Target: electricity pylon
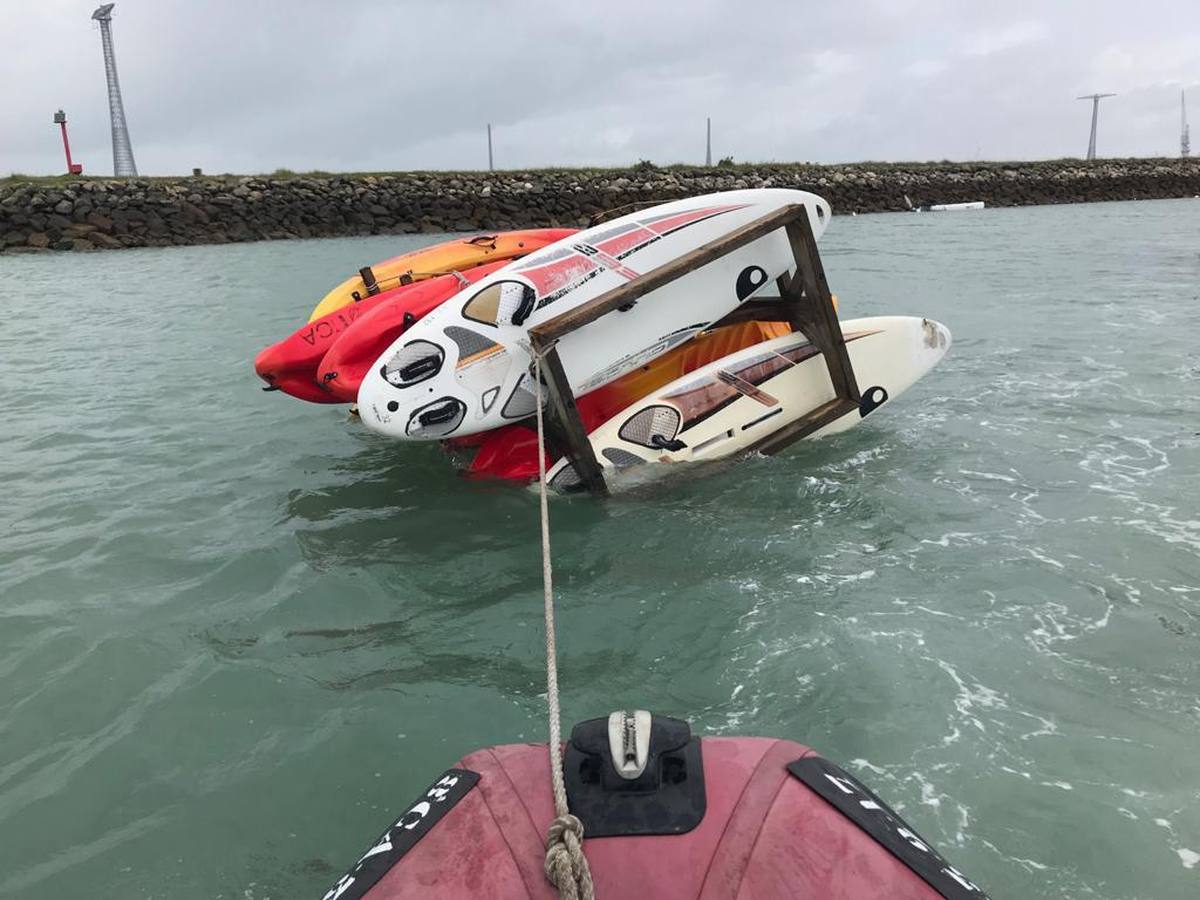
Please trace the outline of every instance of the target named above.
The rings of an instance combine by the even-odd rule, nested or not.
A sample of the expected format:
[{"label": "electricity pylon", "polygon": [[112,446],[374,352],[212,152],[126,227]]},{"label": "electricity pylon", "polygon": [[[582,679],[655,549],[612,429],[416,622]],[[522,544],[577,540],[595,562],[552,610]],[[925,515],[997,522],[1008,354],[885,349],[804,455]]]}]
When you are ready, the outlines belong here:
[{"label": "electricity pylon", "polygon": [[91,18],[98,22],[100,26],[108,92],[111,122],[114,175],[118,177],[136,177],[138,173],[134,159],[124,112],[111,33],[111,12],[115,4],[111,3],[100,6],[94,11]]},{"label": "electricity pylon", "polygon": [[1181,88],[1181,158],[1188,158],[1190,155],[1190,139],[1189,128],[1186,116],[1185,93]]}]

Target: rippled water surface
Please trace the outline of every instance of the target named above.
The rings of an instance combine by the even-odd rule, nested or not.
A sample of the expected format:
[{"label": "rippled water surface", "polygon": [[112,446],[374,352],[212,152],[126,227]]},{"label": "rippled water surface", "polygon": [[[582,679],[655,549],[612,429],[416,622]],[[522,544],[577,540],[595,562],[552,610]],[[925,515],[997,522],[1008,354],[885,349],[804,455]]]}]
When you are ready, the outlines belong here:
[{"label": "rippled water surface", "polygon": [[[703,732],[780,735],[804,741],[854,770],[996,897],[1197,898],[1200,880],[1200,201],[835,218],[822,248],[844,315],[899,313],[933,316],[953,329],[956,344],[943,366],[853,432],[643,496],[553,505],[565,718],[570,721],[633,705],[686,716]],[[321,292],[357,267],[420,241],[384,237],[0,259],[0,806],[0,897],[279,898],[317,896],[415,793],[466,750],[545,735],[536,496],[519,489],[461,481],[437,447],[393,445],[348,422],[343,411],[261,392],[249,364],[255,351],[299,325]]]}]

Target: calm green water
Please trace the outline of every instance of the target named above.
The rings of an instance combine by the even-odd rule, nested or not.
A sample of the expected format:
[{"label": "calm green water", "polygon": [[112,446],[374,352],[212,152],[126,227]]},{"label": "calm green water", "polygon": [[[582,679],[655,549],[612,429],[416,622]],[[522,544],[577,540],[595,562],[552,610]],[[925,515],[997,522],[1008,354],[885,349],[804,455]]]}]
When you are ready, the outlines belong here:
[{"label": "calm green water", "polygon": [[[925,381],[852,433],[642,497],[559,501],[552,506],[567,721],[638,705],[689,717],[702,732],[769,734],[803,740],[857,772],[995,897],[1197,898],[1200,880],[1200,201],[996,210],[973,214],[836,218],[822,246],[845,316],[890,312],[934,316],[954,330],[954,351]],[[0,897],[279,898],[317,896],[429,779],[473,747],[545,736],[536,496],[516,488],[461,482],[437,447],[391,445],[347,421],[344,412],[261,392],[249,364],[256,350],[300,324],[320,293],[348,272],[416,241],[378,238],[0,259],[0,805]]]}]

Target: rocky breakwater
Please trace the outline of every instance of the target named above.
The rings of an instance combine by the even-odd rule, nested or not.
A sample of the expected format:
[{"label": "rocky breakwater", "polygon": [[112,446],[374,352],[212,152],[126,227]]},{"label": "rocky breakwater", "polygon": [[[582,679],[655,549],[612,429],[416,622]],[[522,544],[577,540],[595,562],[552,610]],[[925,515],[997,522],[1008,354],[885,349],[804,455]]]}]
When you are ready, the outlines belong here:
[{"label": "rocky breakwater", "polygon": [[657,202],[714,191],[764,187],[791,187],[815,191],[830,200],[836,213],[902,211],[912,205],[981,200],[992,206],[1190,197],[1200,194],[1200,159],[1129,159],[1086,162],[1076,160],[1012,163],[864,163],[849,165],[774,164],[701,167],[639,165],[630,169],[550,170],[498,172],[196,177],[137,179],[9,179],[0,181],[0,252],[109,249],[328,236],[488,230],[549,225],[582,225],[595,213],[638,203]]}]

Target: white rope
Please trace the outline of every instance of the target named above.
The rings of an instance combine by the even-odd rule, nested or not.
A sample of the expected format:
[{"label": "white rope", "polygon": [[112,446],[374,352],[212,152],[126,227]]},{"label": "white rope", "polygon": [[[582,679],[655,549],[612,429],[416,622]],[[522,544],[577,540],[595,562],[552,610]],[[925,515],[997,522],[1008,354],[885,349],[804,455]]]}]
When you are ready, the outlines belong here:
[{"label": "white rope", "polygon": [[560,714],[556,657],[556,647],[545,457],[545,446],[542,401],[541,356],[536,353],[534,373],[539,465],[539,483],[547,671],[547,694],[551,775],[556,817],[549,826],[544,869],[546,875],[564,900],[594,900],[594,890],[589,867],[582,848],[583,824],[578,818],[570,814],[563,773]]}]

